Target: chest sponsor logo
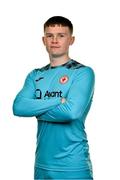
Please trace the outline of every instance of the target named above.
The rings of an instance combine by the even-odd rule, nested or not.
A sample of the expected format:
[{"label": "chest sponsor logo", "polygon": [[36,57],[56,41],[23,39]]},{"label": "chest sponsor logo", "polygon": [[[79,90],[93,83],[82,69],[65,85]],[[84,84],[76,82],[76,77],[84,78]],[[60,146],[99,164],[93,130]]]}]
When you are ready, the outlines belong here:
[{"label": "chest sponsor logo", "polygon": [[36,99],[40,99],[45,98],[43,99],[54,97],[62,97],[62,91],[61,90],[59,91],[51,91],[51,92],[47,90],[43,95],[42,91],[40,89],[36,89]]},{"label": "chest sponsor logo", "polygon": [[61,84],[64,84],[68,82],[69,78],[67,75],[65,75],[61,77],[59,81]]}]

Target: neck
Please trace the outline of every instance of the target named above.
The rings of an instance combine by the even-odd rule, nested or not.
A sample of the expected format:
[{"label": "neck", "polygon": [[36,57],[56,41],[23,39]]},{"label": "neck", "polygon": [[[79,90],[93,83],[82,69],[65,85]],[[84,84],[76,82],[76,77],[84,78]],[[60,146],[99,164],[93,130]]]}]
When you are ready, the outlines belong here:
[{"label": "neck", "polygon": [[70,60],[70,57],[68,56],[64,56],[66,57],[60,56],[62,57],[50,57],[50,65],[56,67],[54,66],[59,66],[66,63]]}]

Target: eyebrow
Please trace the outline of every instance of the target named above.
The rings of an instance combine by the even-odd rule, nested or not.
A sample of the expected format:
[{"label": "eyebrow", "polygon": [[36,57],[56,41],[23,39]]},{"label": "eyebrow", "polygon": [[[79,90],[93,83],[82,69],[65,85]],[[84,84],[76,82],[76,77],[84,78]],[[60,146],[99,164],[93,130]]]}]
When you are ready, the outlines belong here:
[{"label": "eyebrow", "polygon": [[[53,35],[55,33],[45,33],[45,35]],[[64,33],[60,32],[55,34],[62,34],[66,35],[68,33]]]}]

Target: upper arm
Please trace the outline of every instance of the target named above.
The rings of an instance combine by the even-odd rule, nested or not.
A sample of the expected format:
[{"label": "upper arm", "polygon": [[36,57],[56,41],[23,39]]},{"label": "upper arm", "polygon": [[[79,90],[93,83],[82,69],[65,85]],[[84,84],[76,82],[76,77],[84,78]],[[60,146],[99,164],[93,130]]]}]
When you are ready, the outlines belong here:
[{"label": "upper arm", "polygon": [[34,71],[28,75],[25,81],[24,85],[22,89],[17,95],[14,101],[13,106],[13,111],[14,115],[28,117],[37,116],[42,114],[46,112],[52,108],[60,103],[60,99],[59,98],[49,99],[36,99],[36,92],[35,79],[35,73]]}]

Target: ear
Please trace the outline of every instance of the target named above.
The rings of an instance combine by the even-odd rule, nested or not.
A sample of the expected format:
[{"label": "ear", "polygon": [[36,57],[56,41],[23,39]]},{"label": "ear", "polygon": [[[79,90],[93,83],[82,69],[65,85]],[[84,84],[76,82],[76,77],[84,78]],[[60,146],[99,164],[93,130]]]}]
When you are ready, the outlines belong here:
[{"label": "ear", "polygon": [[44,45],[46,45],[45,38],[43,35],[42,40]]},{"label": "ear", "polygon": [[76,37],[72,36],[70,41],[70,45],[72,45],[74,43],[75,39],[75,38]]}]

